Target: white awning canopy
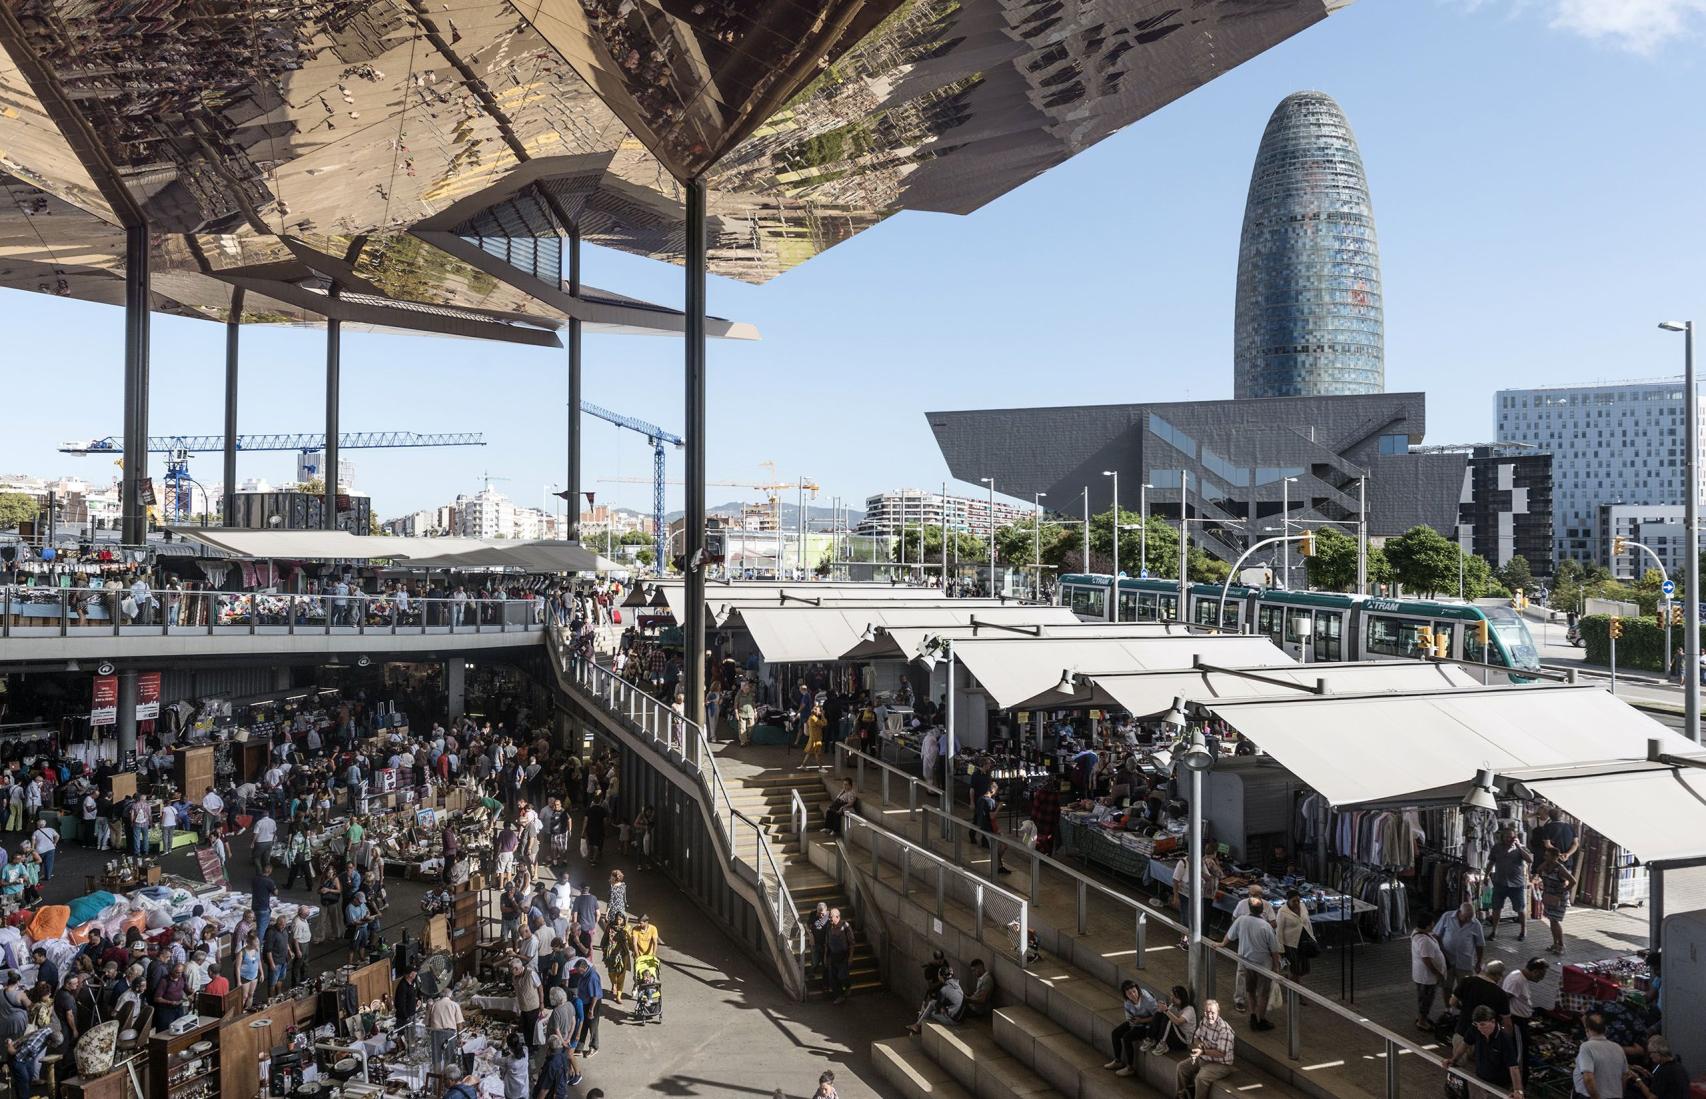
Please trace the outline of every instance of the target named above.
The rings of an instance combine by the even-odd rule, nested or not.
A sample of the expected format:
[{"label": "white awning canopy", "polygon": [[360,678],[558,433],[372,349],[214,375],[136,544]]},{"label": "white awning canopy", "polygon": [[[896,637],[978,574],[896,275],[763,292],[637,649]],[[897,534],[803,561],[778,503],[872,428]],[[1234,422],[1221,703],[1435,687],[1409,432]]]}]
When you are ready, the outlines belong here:
[{"label": "white awning canopy", "polygon": [[1694,744],[1598,687],[1554,685],[1507,686],[1366,697],[1214,702],[1201,704],[1337,806],[1438,795],[1443,791],[1464,791],[1482,767],[1498,774],[1611,760],[1646,760],[1649,739],[1660,739],[1663,752],[1681,755],[1694,750]]},{"label": "white awning canopy", "polygon": [[1084,639],[1044,637],[964,640],[953,643],[953,653],[1001,709],[1012,709],[1041,694],[1082,669],[1106,672],[1193,668],[1199,662],[1230,666],[1285,664],[1287,656],[1266,637],[1215,634],[1175,636],[1109,637]]},{"label": "white awning canopy", "polygon": [[[964,626],[931,626],[878,628],[872,638],[864,639],[841,657],[845,660],[858,661],[891,659],[912,660],[920,655],[926,642],[937,638],[953,640],[1015,636],[1009,631],[974,623]],[[1038,636],[1049,638],[1151,637],[1190,634],[1190,627],[1174,622],[1112,623],[1073,622],[1061,624],[1038,624]]]},{"label": "white awning canopy", "polygon": [[[712,582],[706,584],[707,623],[711,625],[721,624],[737,607],[752,606],[818,605],[823,607],[869,602],[927,605],[949,602],[949,597],[937,589],[865,582],[741,581],[727,584]],[[685,584],[677,579],[660,581],[655,585],[664,595],[670,609],[679,623],[685,621]],[[956,603],[1000,606],[1001,600],[951,600]]]},{"label": "white awning canopy", "polygon": [[598,570],[600,559],[593,551],[568,541],[520,542],[451,537],[434,538],[416,537],[359,536],[345,531],[255,530],[188,527],[172,527],[175,533],[243,558],[266,560],[396,560],[420,568],[472,568],[505,567],[534,572],[589,572]]},{"label": "white awning canopy", "polygon": [[1052,689],[1023,703],[1027,707],[1054,708],[1115,705],[1143,718],[1167,712],[1176,696],[1192,702],[1263,697],[1291,698],[1306,697],[1319,691],[1323,696],[1388,692],[1410,692],[1482,686],[1480,679],[1456,664],[1403,660],[1395,661],[1267,665],[1222,671],[1209,668],[1116,673],[1080,672],[1070,694]]},{"label": "white awning canopy", "polygon": [[1076,621],[1070,609],[1061,607],[964,605],[973,601],[953,600],[939,606],[860,606],[816,607],[793,605],[736,608],[722,627],[731,630],[746,629],[765,663],[838,662],[870,629],[915,626],[955,627],[969,624],[973,615],[982,621],[1022,624]]},{"label": "white awning canopy", "polygon": [[1646,863],[1685,862],[1706,859],[1706,770],[1656,764],[1619,773],[1604,773],[1552,779],[1524,780],[1529,789],[1581,820]]}]

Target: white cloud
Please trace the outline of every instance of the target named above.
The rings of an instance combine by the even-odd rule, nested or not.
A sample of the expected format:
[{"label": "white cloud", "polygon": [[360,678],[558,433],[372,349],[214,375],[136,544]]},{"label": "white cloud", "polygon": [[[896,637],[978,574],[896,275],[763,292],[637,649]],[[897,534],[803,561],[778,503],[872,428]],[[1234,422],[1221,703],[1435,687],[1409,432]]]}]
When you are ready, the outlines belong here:
[{"label": "white cloud", "polygon": [[1546,13],[1553,27],[1642,54],[1652,53],[1671,40],[1693,36],[1706,27],[1706,0],[1460,0],[1470,10],[1504,7],[1514,13],[1538,10]]}]

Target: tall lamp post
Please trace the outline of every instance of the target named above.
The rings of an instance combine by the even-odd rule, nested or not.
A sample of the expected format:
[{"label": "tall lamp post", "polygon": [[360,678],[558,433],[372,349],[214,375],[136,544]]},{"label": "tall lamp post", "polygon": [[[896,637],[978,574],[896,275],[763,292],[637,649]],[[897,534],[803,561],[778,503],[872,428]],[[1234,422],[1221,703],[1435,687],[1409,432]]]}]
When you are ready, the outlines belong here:
[{"label": "tall lamp post", "polygon": [[1083,527],[1083,567],[1085,574],[1089,574],[1091,569],[1090,562],[1090,507],[1088,497],[1088,488],[1086,484],[1082,491],[1084,512]]},{"label": "tall lamp post", "polygon": [[989,487],[988,508],[987,520],[988,525],[990,585],[989,592],[991,596],[995,596],[996,572],[996,530],[994,506],[994,480],[992,476],[978,478],[982,482],[987,483]]},{"label": "tall lamp post", "polygon": [[1687,533],[1687,548],[1685,564],[1685,595],[1687,603],[1684,637],[1685,734],[1697,744],[1701,742],[1699,703],[1700,607],[1699,568],[1700,537],[1699,522],[1699,445],[1698,398],[1694,371],[1693,342],[1694,325],[1692,321],[1667,321],[1660,323],[1660,328],[1672,332],[1681,332],[1685,339],[1685,393],[1686,443],[1684,464],[1685,522]]},{"label": "tall lamp post", "polygon": [[1144,482],[1140,487],[1140,521],[1139,526],[1140,542],[1139,578],[1147,578],[1147,490],[1155,486]]},{"label": "tall lamp post", "polygon": [[[1281,531],[1282,535],[1289,534],[1289,485],[1298,481],[1297,477],[1282,477],[1282,520]],[[1290,579],[1289,574],[1290,564],[1289,541],[1283,543],[1282,585],[1286,590],[1290,590]]]},{"label": "tall lamp post", "polygon": [[1045,492],[1034,492],[1033,498],[1034,552],[1034,567],[1035,573],[1034,596],[1039,603],[1042,595],[1041,586],[1040,533],[1041,524],[1040,513],[1040,499],[1048,494]]},{"label": "tall lamp post", "polygon": [[[1188,872],[1191,876],[1189,887],[1190,909],[1188,914],[1189,942],[1187,979],[1193,1002],[1201,1003],[1206,991],[1202,986],[1203,898],[1203,777],[1213,766],[1214,758],[1199,726],[1190,731],[1189,744],[1181,757],[1190,778],[1189,853]],[[1181,734],[1186,726],[1183,697],[1176,697],[1163,722]]]},{"label": "tall lamp post", "polygon": [[1118,470],[1105,470],[1102,475],[1113,479],[1112,525],[1113,551],[1110,622],[1119,623],[1119,581],[1120,575],[1119,530],[1120,523],[1119,514]]}]

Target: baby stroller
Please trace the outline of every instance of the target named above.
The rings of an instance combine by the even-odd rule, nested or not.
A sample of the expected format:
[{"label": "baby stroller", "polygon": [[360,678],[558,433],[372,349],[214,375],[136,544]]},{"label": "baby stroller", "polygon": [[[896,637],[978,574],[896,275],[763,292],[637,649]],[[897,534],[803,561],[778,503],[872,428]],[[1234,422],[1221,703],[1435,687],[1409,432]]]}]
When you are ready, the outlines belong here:
[{"label": "baby stroller", "polygon": [[651,953],[636,959],[634,969],[635,981],[635,1006],[632,1018],[639,1022],[662,1022],[661,966],[657,957]]}]

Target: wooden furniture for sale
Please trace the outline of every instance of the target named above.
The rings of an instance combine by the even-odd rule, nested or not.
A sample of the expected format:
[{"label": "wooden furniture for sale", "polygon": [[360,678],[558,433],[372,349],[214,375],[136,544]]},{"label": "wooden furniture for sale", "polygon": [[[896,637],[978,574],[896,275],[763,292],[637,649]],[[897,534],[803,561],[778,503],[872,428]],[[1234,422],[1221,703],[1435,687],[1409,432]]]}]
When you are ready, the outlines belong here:
[{"label": "wooden furniture for sale", "polygon": [[[149,1099],[179,1099],[184,1096],[200,1094],[218,1095],[221,1064],[220,1019],[198,1017],[197,1025],[181,1033],[158,1032],[148,1040]],[[205,1050],[192,1052],[191,1048],[203,1042],[208,1043]]]},{"label": "wooden furniture for sale", "polygon": [[214,747],[210,745],[182,747],[175,749],[173,774],[176,787],[186,799],[198,803],[205,792],[214,785]]}]

